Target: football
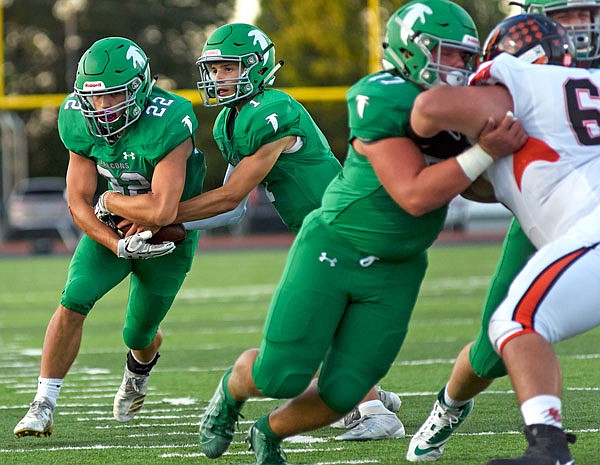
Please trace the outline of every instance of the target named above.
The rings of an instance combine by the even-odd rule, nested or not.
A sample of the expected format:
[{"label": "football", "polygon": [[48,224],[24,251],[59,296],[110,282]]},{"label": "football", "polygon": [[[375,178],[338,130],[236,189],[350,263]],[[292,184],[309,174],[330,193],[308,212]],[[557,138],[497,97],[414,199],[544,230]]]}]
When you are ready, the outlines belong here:
[{"label": "football", "polygon": [[182,223],[174,223],[163,227],[152,236],[147,242],[154,244],[159,244],[166,241],[170,241],[177,244],[185,240],[186,236],[186,230]]},{"label": "football", "polygon": [[[171,241],[177,244],[186,239],[186,230],[182,223],[176,223],[167,225],[158,230],[147,242],[153,244],[159,244],[166,241]],[[128,231],[130,226],[128,224],[127,226],[118,230],[120,236],[124,238]],[[122,217],[114,217],[116,223],[122,220]]]}]

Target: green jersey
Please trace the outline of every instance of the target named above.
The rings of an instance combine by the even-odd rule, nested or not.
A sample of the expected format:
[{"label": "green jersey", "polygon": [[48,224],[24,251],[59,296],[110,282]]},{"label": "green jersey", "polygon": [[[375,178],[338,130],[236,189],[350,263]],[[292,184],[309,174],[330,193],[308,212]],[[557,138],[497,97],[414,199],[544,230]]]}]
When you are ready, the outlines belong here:
[{"label": "green jersey", "polygon": [[296,232],[307,214],[320,206],[323,193],[330,182],[341,170],[341,165],[333,154],[325,137],[304,107],[286,93],[273,89],[267,89],[243,105],[238,114],[236,109],[227,107],[222,110],[216,119],[213,132],[214,138],[226,161],[235,167],[244,157],[252,155],[262,146],[287,136],[295,136],[299,138],[297,144],[290,150],[281,154],[274,166],[262,182],[270,199],[282,220],[289,229]]},{"label": "green jersey", "polygon": [[[114,143],[110,144],[103,138],[93,136],[88,129],[87,123],[80,110],[80,104],[74,93],[67,96],[60,108],[58,123],[59,134],[63,143],[68,150],[90,159],[96,163],[98,173],[107,180],[111,189],[126,195],[144,194],[151,190],[151,182],[155,167],[164,157],[193,134],[198,125],[191,103],[187,100],[155,86],[149,97],[149,105],[136,123],[126,129]],[[187,162],[186,180],[181,200],[185,200],[201,193],[206,171],[204,155],[195,149]]]},{"label": "green jersey", "polygon": [[[446,213],[446,206],[419,217],[412,216],[400,207],[388,194],[382,185],[367,158],[357,153],[349,143],[349,149],[342,173],[331,183],[324,195],[321,211],[322,219],[356,248],[366,254],[389,260],[402,260],[423,252],[435,241],[443,226]],[[385,72],[380,72],[364,77],[346,92],[349,115],[350,141],[357,138],[367,142],[396,137],[408,137],[406,131],[413,102],[422,89],[398,76]]]}]

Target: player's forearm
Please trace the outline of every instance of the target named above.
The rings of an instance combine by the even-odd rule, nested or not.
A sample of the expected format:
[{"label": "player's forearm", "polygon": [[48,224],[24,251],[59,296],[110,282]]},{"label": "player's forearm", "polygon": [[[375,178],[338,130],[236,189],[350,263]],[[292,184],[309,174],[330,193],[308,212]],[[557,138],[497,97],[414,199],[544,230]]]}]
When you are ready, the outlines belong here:
[{"label": "player's forearm", "polygon": [[99,221],[95,215],[92,207],[84,202],[74,202],[69,204],[69,208],[74,222],[81,230],[85,234],[95,241],[117,254],[117,246],[119,238],[115,232],[106,225]]},{"label": "player's forearm", "polygon": [[[458,116],[456,111],[449,111],[450,105],[446,105],[435,92],[426,91],[418,95],[414,102],[411,112],[410,123],[412,130],[419,136],[425,138],[432,137],[444,130],[456,130]],[[462,132],[468,135],[468,132]]]},{"label": "player's forearm", "polygon": [[454,159],[449,159],[435,165],[429,166],[422,170],[411,182],[404,185],[395,184],[389,191],[396,202],[409,213],[415,216],[421,216],[446,205],[469,186],[470,182]]},{"label": "player's forearm", "polygon": [[110,194],[105,197],[105,204],[107,209],[114,214],[130,220],[135,223],[150,227],[164,226],[175,222],[175,218],[178,206],[178,198],[174,195],[157,195],[152,193],[133,196],[126,196],[112,191]]},{"label": "player's forearm", "polygon": [[491,86],[462,87],[438,86],[421,93],[416,97],[411,114],[411,127],[418,136],[425,137],[431,137],[443,130],[456,131],[476,140],[490,118],[498,122],[503,119],[507,111],[513,110],[512,98],[504,86]]},{"label": "player's forearm", "polygon": [[234,209],[214,216],[184,223],[184,227],[189,230],[196,230],[198,229],[205,230],[237,224],[242,220],[246,212],[246,206],[249,196],[248,194]]},{"label": "player's forearm", "polygon": [[235,209],[242,200],[244,196],[229,192],[222,188],[217,188],[180,203],[175,222],[188,222],[212,217]]}]

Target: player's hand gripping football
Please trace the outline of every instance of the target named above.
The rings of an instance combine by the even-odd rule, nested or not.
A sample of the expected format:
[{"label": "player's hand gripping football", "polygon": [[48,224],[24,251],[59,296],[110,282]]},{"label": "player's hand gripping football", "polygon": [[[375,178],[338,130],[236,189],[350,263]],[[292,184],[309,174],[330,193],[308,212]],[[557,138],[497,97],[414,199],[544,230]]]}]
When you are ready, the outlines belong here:
[{"label": "player's hand gripping football", "polygon": [[116,232],[121,237],[123,237],[118,228],[118,223],[123,219],[114,215],[106,208],[104,200],[106,196],[110,191],[105,191],[100,195],[94,208],[94,212],[97,218]]},{"label": "player's hand gripping football", "polygon": [[166,241],[159,244],[151,244],[147,242],[152,236],[152,231],[144,231],[118,240],[118,257],[128,259],[148,259],[163,256],[173,252],[176,246],[172,241]]}]

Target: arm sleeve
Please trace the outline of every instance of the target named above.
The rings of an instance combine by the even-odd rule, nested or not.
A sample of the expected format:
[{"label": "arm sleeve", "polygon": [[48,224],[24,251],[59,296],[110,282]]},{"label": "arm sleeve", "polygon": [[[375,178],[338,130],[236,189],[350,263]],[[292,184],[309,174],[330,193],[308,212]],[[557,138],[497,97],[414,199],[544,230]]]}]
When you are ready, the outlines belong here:
[{"label": "arm sleeve", "polygon": [[[189,230],[195,230],[199,229],[204,230],[217,228],[218,227],[227,226],[239,223],[244,216],[247,210],[246,206],[250,194],[248,194],[234,209],[212,217],[184,223],[185,228]],[[234,168],[234,165],[229,164],[224,177],[223,184],[227,182]]]},{"label": "arm sleeve", "polygon": [[232,210],[220,214],[213,217],[203,219],[184,223],[184,227],[188,230],[195,230],[200,229],[204,230],[217,228],[218,227],[227,226],[239,223],[244,216],[247,210],[246,206],[249,196],[248,194],[238,205],[237,207]]}]

